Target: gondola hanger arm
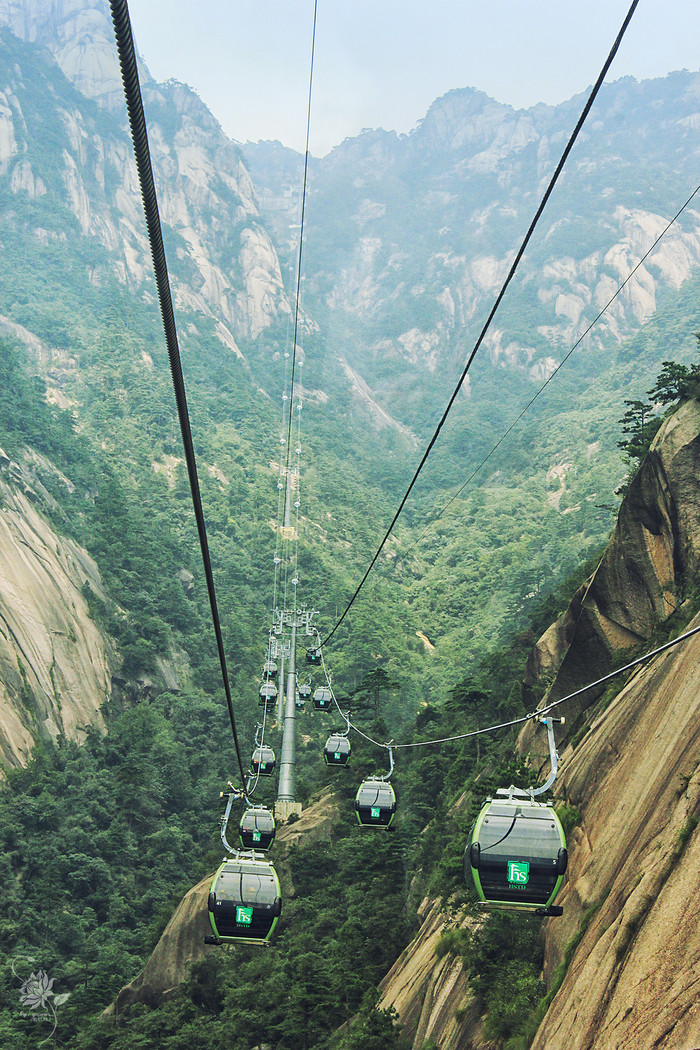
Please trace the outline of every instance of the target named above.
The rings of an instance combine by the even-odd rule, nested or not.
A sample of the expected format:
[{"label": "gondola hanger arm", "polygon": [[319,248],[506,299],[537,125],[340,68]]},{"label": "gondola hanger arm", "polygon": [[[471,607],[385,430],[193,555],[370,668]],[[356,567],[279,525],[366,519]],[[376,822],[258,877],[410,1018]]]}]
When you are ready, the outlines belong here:
[{"label": "gondola hanger arm", "polygon": [[389,755],[390,764],[389,772],[379,779],[383,781],[389,781],[394,771],[393,746],[393,741],[388,742],[383,745],[387,750]]},{"label": "gondola hanger arm", "polygon": [[550,755],[550,773],[544,784],[536,788],[529,788],[532,797],[538,796],[546,792],[551,788],[555,781],[558,769],[558,756],[554,734],[553,723],[558,722],[562,724],[565,722],[565,717],[555,718],[551,716],[544,717],[538,716],[536,721],[540,722],[546,726],[548,734],[548,739]]}]

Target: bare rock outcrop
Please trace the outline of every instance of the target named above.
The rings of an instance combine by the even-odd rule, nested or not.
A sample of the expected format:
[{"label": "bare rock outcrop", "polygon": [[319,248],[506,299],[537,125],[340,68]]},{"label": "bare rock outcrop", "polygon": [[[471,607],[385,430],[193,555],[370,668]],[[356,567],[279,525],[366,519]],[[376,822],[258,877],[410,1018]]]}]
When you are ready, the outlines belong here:
[{"label": "bare rock outcrop", "polygon": [[[570,864],[566,883],[557,903],[564,906],[564,917],[546,923],[545,976],[548,982],[579,940],[566,975],[533,1043],[533,1050],[612,1050],[633,1045],[639,1050],[695,1050],[700,1044],[700,909],[700,762],[699,638],[695,635],[639,670],[602,713],[593,706],[601,694],[591,691],[562,707],[589,730],[577,747],[565,750],[556,792],[581,811],[583,820],[570,840]],[[556,700],[610,670],[626,649],[647,639],[691,594],[700,563],[700,403],[691,400],[664,423],[625,498],[607,550],[592,579],[578,592],[564,616],[540,639],[528,666],[529,686],[554,676],[546,700]],[[533,733],[528,727],[519,739],[520,750],[533,752]]]},{"label": "bare rock outcrop", "polygon": [[564,917],[547,922],[545,971],[548,979],[563,959],[567,943],[584,933],[563,983],[538,1032],[531,1050],[612,1050],[633,1046],[638,1050],[695,1050],[700,1044],[700,839],[697,828],[700,815],[700,638],[696,636],[663,654],[638,673],[597,720],[577,750],[565,753],[559,792],[583,812],[583,821],[574,838],[567,882],[558,902],[564,906]]},{"label": "bare rock outcrop", "polygon": [[[81,588],[87,582],[94,592],[104,597],[98,570],[91,558],[73,541],[54,532],[37,508],[39,493],[24,480],[22,470],[2,453],[0,457],[0,658],[0,767],[7,768],[25,763],[38,736],[63,734],[77,739],[88,725],[103,725],[100,709],[111,693],[111,646],[91,617]],[[11,472],[16,483],[7,480]]]},{"label": "bare rock outcrop", "polygon": [[[0,23],[7,26],[19,38],[42,45],[50,51],[64,73],[82,93],[106,105],[118,106],[121,98],[122,85],[108,5],[100,2],[85,3],[81,0],[52,0],[48,14],[46,0],[0,0]],[[150,82],[149,73],[142,69],[140,75]]]},{"label": "bare rock outcrop", "polygon": [[[552,681],[546,700],[556,700],[610,671],[619,652],[649,638],[657,625],[667,619],[681,605],[700,565],[700,488],[697,483],[700,466],[700,402],[693,400],[680,407],[661,427],[646,458],[624,498],[610,542],[595,573],[574,598],[566,612],[539,640],[529,660],[525,681],[526,702],[533,690]],[[601,693],[592,690],[561,708],[572,726],[578,716],[598,699]],[[521,735],[521,750],[530,750],[534,738],[530,728]]]},{"label": "bare rock outcrop", "polygon": [[383,1010],[393,1006],[400,1018],[402,1035],[411,1040],[414,1047],[422,1047],[426,1041],[433,1040],[443,1050],[456,1050],[465,1045],[466,1032],[473,1036],[478,1019],[468,1007],[473,998],[460,958],[449,952],[438,960],[436,950],[441,935],[454,924],[441,909],[440,901],[426,898],[419,908],[420,930],[400,956],[379,986],[381,997],[378,1004]]},{"label": "bare rock outcrop", "polygon": [[[700,656],[700,634],[666,652],[635,674],[604,712],[592,717],[595,694],[568,708],[571,716],[588,709],[591,726],[582,743],[565,751],[556,792],[582,813],[582,822],[569,839],[570,869],[558,901],[565,914],[545,923],[545,977],[548,983],[579,939],[566,976],[538,1032],[531,1050],[658,1050],[698,1050],[700,1037]],[[547,698],[556,699],[610,670],[618,653],[647,637],[681,602],[700,564],[700,404],[694,401],[682,406],[662,427],[643,466],[625,498],[609,546],[594,576],[574,597],[567,611],[541,638],[529,663],[529,684],[553,681]],[[431,1037],[441,1050],[465,1050],[484,1046],[481,1024],[459,961],[434,954],[445,919],[425,902],[422,928],[382,983],[382,1006],[396,1006],[404,1032],[418,1049]],[[529,726],[520,736],[520,748],[531,753],[537,743]]]},{"label": "bare rock outcrop", "polygon": [[[213,318],[222,345],[240,355],[236,340],[258,337],[267,327],[291,314],[278,258],[267,231],[259,220],[253,185],[239,151],[192,89],[174,81],[158,85],[140,60],[139,69],[162,219],[178,236],[177,256],[189,259],[188,278],[180,279],[176,265],[171,274],[176,306]],[[135,167],[128,138],[123,90],[108,0],[53,0],[49,6],[42,0],[0,0],[0,24],[24,41],[43,46],[76,89],[121,120],[123,129],[95,121],[89,109],[78,108],[72,96],[56,108],[56,133],[65,140],[58,161],[64,200],[75,216],[83,236],[93,239],[109,252],[111,268],[119,280],[134,287],[151,281],[152,270]],[[46,195],[46,185],[36,178],[24,154],[34,131],[22,110],[22,71],[18,65],[12,85],[0,94],[0,173],[10,170],[12,192]],[[92,277],[99,282],[101,261]],[[302,317],[302,330],[309,328]]]}]

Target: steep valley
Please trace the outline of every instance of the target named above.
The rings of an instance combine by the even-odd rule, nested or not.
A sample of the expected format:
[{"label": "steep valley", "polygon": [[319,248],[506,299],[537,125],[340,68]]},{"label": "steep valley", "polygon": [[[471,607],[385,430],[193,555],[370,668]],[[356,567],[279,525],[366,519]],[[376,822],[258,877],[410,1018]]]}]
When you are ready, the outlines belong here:
[{"label": "steep valley", "polygon": [[[20,1050],[34,1044],[39,1018],[23,1000],[30,971],[54,985],[57,1045],[77,1050],[180,1050],[609,1050],[625,1046],[693,1050],[700,1045],[698,900],[698,635],[614,683],[566,704],[554,801],[568,822],[570,859],[560,918],[519,920],[477,913],[464,884],[462,852],[482,797],[503,784],[528,784],[547,768],[541,728],[394,751],[398,817],[387,834],[358,828],[353,807],[358,782],[386,768],[386,741],[414,744],[522,718],[698,623],[700,401],[696,387],[665,403],[649,394],[665,361],[694,364],[700,327],[700,211],[692,201],[591,331],[586,329],[695,187],[700,73],[608,83],[412,496],[360,596],[324,651],[336,692],[365,735],[353,734],[350,769],[325,767],[320,753],[333,721],[307,709],[298,712],[297,793],[303,812],[280,826],[274,853],[285,903],[271,950],[206,947],[208,886],[220,859],[217,800],[237,768],[209,609],[106,0],[0,0],[0,874],[0,1046]],[[334,626],[377,549],[454,385],[583,100],[516,111],[466,87],[439,98],[409,136],[371,129],[311,162],[294,396],[288,392],[301,158],[278,143],[234,143],[187,84],[157,83],[141,63],[142,84],[231,689],[246,762],[253,744],[281,533],[280,475],[289,402],[298,406],[298,595],[317,610],[322,636]],[[647,455],[632,453],[620,420],[634,398],[659,428]]]},{"label": "steep valley", "polygon": [[[695,636],[642,667],[600,700],[600,691],[588,694],[586,732],[582,737],[570,703],[556,797],[579,813],[579,822],[571,837],[568,878],[559,899],[565,915],[544,922],[544,979],[556,993],[539,1026],[533,1047],[551,1050],[564,1046],[592,1050],[632,1045],[692,1050],[700,1038],[700,1012],[697,1005],[697,962],[700,951],[697,898],[700,803],[698,667],[700,636]],[[693,583],[700,534],[687,513],[697,497],[696,467],[700,442],[700,402],[691,401],[669,419],[621,509],[619,530],[634,522],[643,543],[621,542],[617,529],[593,580],[608,599],[605,636],[608,660],[617,659],[634,643],[663,628],[676,636],[683,625],[670,603],[648,610],[633,634],[619,610],[641,610],[640,595],[669,584],[665,565],[677,565],[676,592]],[[443,1050],[497,1046],[457,949],[440,949],[451,929],[483,930],[485,920],[470,913],[456,920],[428,895],[417,910],[421,928],[380,984],[380,1009],[394,1008],[414,1050],[431,1044]],[[194,959],[212,951],[205,946],[207,878],[184,898],[140,978],[120,993],[115,1008],[171,993]],[[581,687],[610,667],[598,655],[585,604],[594,602],[592,582],[583,600],[578,596],[564,615],[570,627],[556,635],[567,640],[556,649],[552,645],[553,629],[537,644],[538,673],[559,673],[544,702]],[[327,791],[295,824],[283,830],[280,864],[287,871],[289,830],[300,848],[312,852],[338,835],[338,802]],[[651,560],[644,571],[638,569],[639,550],[660,545],[655,521],[665,518],[666,538],[677,546],[674,558]],[[697,606],[697,596],[682,606],[684,621]],[[529,729],[519,742],[536,757]],[[646,479],[664,477],[666,497]],[[454,813],[465,808],[464,794],[454,802]],[[291,899],[296,895],[291,881],[286,883]],[[696,615],[687,627],[700,625]],[[470,791],[479,791],[478,776]]]}]

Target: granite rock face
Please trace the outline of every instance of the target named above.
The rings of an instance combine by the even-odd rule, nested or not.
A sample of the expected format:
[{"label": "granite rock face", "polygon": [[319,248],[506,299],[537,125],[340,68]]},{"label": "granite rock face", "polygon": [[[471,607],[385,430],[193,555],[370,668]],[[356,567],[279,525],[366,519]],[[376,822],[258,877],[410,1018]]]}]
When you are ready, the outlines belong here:
[{"label": "granite rock face", "polygon": [[478,1029],[478,1013],[473,1008],[465,1010],[465,1004],[473,1005],[473,995],[459,958],[449,952],[439,960],[436,955],[436,948],[442,934],[454,925],[441,909],[440,901],[426,898],[419,909],[420,930],[398,959],[381,983],[379,1005],[383,1010],[393,1006],[400,1018],[402,1035],[412,1041],[412,1045],[417,1048],[432,1039],[442,1050],[454,1050],[472,1044]]},{"label": "granite rock face", "polygon": [[37,738],[62,734],[79,739],[88,725],[104,726],[100,710],[112,691],[111,665],[114,655],[111,645],[91,617],[81,588],[87,583],[96,594],[106,598],[95,562],[74,541],[56,534],[38,508],[44,496],[39,486],[27,483],[26,472],[2,453],[0,457],[0,767],[8,768],[26,763]]},{"label": "granite rock face", "polygon": [[[657,625],[663,622],[682,605],[700,566],[700,487],[698,483],[700,464],[700,402],[692,400],[684,404],[661,427],[646,458],[625,496],[608,547],[592,578],[578,591],[565,613],[539,640],[530,657],[524,682],[526,702],[536,688],[549,685],[546,701],[558,700],[591,681],[607,674],[622,651],[648,639]],[[593,690],[561,707],[570,726],[598,699],[602,690]],[[531,728],[521,735],[521,749],[529,749],[533,740]]]},{"label": "granite rock face", "polygon": [[[268,233],[259,219],[254,189],[239,150],[191,88],[175,81],[158,85],[141,61],[139,71],[162,222],[176,234],[175,258],[169,258],[175,305],[214,320],[222,345],[240,356],[237,341],[255,338],[290,312],[277,254]],[[51,0],[0,0],[0,23],[21,40],[44,48],[76,91],[109,112],[111,120],[96,120],[91,106],[83,107],[76,95],[56,111],[57,135],[66,139],[59,161],[64,197],[76,219],[83,237],[93,239],[110,252],[110,266],[120,281],[141,293],[151,292],[152,268],[132,150],[128,134],[123,90],[109,6],[106,0]],[[42,196],[47,188],[34,174],[25,156],[32,126],[24,119],[22,69],[16,68],[14,82],[0,91],[0,174],[10,171],[12,193]],[[99,284],[99,272],[92,277]]]},{"label": "granite rock face", "polygon": [[[560,707],[579,728],[577,746],[564,749],[556,793],[580,811],[583,820],[572,836],[568,877],[557,903],[564,906],[564,917],[546,922],[545,978],[550,981],[573,937],[582,937],[562,984],[539,1030],[532,1050],[611,1050],[624,1046],[693,1050],[700,1044],[700,1010],[698,1003],[700,860],[700,765],[699,639],[696,635],[637,670],[606,709],[595,708],[603,690],[592,690]],[[551,682],[545,700],[559,699],[624,662],[625,649],[647,642],[654,630],[689,599],[700,563],[700,402],[690,401],[680,407],[663,425],[622,504],[618,521],[599,567],[562,616],[539,641],[529,663],[526,687]],[[531,754],[542,749],[529,726],[521,735],[518,746]]]},{"label": "granite rock face", "polygon": [[[600,690],[564,706],[571,721],[587,717],[590,728],[577,748],[564,748],[555,793],[583,815],[569,841],[570,869],[557,903],[564,907],[563,917],[545,921],[545,979],[550,984],[572,938],[582,936],[564,980],[532,1044],[533,1050],[614,1050],[633,1046],[638,1050],[696,1050],[700,1045],[700,904],[700,654],[700,634],[641,667],[605,711],[594,712]],[[666,421],[622,505],[610,543],[593,577],[575,594],[567,611],[539,640],[528,665],[527,687],[551,683],[546,699],[557,699],[609,671],[629,647],[643,641],[681,604],[697,572],[700,559],[700,403],[691,400]],[[382,983],[382,1007],[393,1005],[415,1050],[430,1038],[442,1050],[486,1050],[482,1023],[459,962],[449,955],[439,960],[434,951],[446,922],[435,901],[422,904],[422,927]],[[533,757],[546,749],[544,735],[527,726],[518,745]]]},{"label": "granite rock face", "polygon": [[585,931],[562,984],[537,1034],[532,1050],[612,1050],[633,1045],[638,1050],[693,1050],[700,1045],[700,835],[696,829],[700,818],[700,639],[696,636],[660,656],[637,675],[594,722],[581,745],[563,754],[564,770],[556,790],[581,811],[583,819],[570,844],[570,864],[567,881],[557,903],[563,905],[564,917],[546,923],[545,977],[550,980],[572,938]]}]

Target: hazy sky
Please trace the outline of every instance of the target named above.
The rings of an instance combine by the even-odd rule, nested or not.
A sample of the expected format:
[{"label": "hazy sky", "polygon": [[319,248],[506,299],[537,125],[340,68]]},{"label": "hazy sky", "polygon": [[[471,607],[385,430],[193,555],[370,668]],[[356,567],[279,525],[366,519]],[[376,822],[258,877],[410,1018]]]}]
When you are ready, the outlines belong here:
[{"label": "hazy sky", "polygon": [[[541,102],[556,103],[586,89],[596,77],[628,9],[629,0],[353,0],[319,0],[310,148],[317,157],[366,126],[409,132],[434,100],[453,88],[477,87],[496,99],[519,108]],[[301,151],[304,147],[314,0],[128,0],[136,44],[155,78],[161,81],[173,77],[194,87],[230,136],[240,141],[274,138]],[[700,3],[696,0],[641,0],[609,76],[611,80],[630,74],[639,79],[664,75],[671,70],[700,68]]]}]

